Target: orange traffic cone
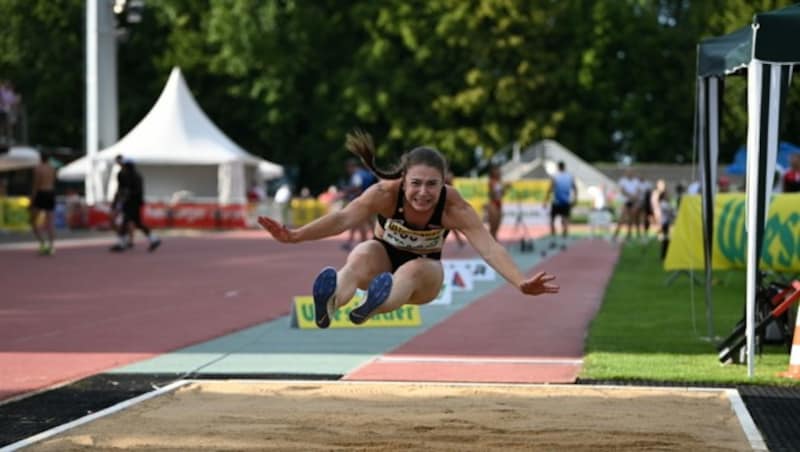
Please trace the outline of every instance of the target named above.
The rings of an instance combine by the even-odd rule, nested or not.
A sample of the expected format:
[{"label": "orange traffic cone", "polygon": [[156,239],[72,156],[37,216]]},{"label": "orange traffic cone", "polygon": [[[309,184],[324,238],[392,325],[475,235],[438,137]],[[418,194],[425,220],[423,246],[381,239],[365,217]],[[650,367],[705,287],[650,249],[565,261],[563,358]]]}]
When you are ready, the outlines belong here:
[{"label": "orange traffic cone", "polygon": [[789,368],[786,372],[782,372],[778,374],[778,376],[795,379],[800,379],[800,307],[798,307],[798,311],[796,317],[796,323],[791,350]]}]

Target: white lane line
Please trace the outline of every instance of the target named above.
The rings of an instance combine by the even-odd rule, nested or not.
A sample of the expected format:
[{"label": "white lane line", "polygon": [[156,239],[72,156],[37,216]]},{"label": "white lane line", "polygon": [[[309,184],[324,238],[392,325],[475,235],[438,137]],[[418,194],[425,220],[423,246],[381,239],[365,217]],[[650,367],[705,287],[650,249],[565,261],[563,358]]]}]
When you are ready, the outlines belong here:
[{"label": "white lane line", "polygon": [[754,451],[768,451],[765,441],[760,432],[756,426],[737,389],[727,389],[726,393],[731,403],[733,409],[751,446]]},{"label": "white lane line", "polygon": [[539,358],[517,358],[511,357],[507,358],[497,357],[458,357],[436,356],[382,356],[377,358],[374,362],[422,363],[439,363],[462,364],[519,364],[542,365],[581,365],[584,361],[581,359]]}]

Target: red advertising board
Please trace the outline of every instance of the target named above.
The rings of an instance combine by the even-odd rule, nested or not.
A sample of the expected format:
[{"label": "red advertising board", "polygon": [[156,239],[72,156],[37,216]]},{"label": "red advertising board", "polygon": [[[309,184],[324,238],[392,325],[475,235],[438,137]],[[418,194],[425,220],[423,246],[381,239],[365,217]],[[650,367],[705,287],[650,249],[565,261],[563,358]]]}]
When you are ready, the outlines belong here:
[{"label": "red advertising board", "polygon": [[[246,224],[246,205],[232,205],[222,206],[214,204],[188,203],[169,205],[162,203],[145,204],[142,210],[142,220],[148,227],[157,228],[173,227],[178,228],[217,229],[225,229],[244,228]],[[88,213],[88,226],[94,228],[110,228],[110,208],[106,205],[97,205],[89,208]]]}]

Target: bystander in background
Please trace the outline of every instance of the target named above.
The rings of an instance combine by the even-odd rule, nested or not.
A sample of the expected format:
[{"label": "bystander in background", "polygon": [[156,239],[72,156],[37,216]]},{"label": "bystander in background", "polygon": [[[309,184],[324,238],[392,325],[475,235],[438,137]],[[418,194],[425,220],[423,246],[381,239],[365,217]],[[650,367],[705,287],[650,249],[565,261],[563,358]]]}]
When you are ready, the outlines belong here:
[{"label": "bystander in background", "polygon": [[[56,172],[49,162],[49,156],[45,153],[40,153],[40,161],[33,170],[33,179],[31,195],[30,212],[30,222],[33,234],[39,242],[39,255],[52,255],[54,252],[54,246],[55,226],[54,221],[55,199],[55,188]],[[40,214],[44,215],[42,222],[43,226],[42,228],[46,234],[48,240],[45,240],[39,226],[40,218]]]},{"label": "bystander in background", "polygon": [[489,170],[488,187],[489,200],[486,206],[486,210],[489,227],[489,232],[494,239],[498,241],[498,230],[502,222],[503,210],[503,198],[509,185],[503,182],[500,167],[496,165],[492,165]]},{"label": "bystander in background", "polygon": [[623,225],[627,226],[626,239],[631,239],[632,229],[636,229],[637,235],[640,234],[637,225],[638,210],[640,202],[640,186],[638,178],[634,175],[632,169],[627,168],[622,178],[619,179],[618,184],[623,198],[623,202],[617,220],[617,225],[614,232],[613,237],[616,240]]},{"label": "bystander in background", "polygon": [[[460,232],[456,230],[451,230],[450,234],[456,241],[460,250],[462,248],[466,245],[465,239],[462,236]],[[444,184],[450,186],[454,186],[454,174],[448,167],[446,170]]]},{"label": "bystander in background", "polygon": [[782,180],[782,189],[784,193],[795,193],[800,192],[800,153],[793,153],[790,157],[790,167],[784,174]]},{"label": "bystander in background", "polygon": [[11,82],[6,80],[0,80],[0,145],[9,146],[14,144],[14,128],[18,119],[21,102],[21,96],[17,94]]},{"label": "bystander in background", "polygon": [[144,180],[136,168],[132,160],[125,158],[120,171],[124,186],[118,187],[118,191],[114,198],[120,203],[122,214],[122,224],[118,231],[118,243],[112,246],[110,250],[116,252],[124,251],[132,247],[132,236],[134,229],[139,229],[146,237],[149,243],[148,250],[152,252],[161,245],[161,239],[154,234],[142,221],[141,212],[144,205]]},{"label": "bystander in background", "polygon": [[291,211],[292,191],[291,186],[288,181],[284,181],[279,187],[274,196],[274,201],[278,208],[280,213],[281,222],[286,225],[292,225],[291,216]]},{"label": "bystander in background", "polygon": [[550,206],[550,234],[554,237],[557,235],[555,226],[556,218],[560,219],[562,231],[562,237],[567,238],[571,214],[571,210],[577,201],[577,189],[574,177],[566,171],[565,163],[562,160],[557,163],[558,172],[551,177],[551,181],[545,196],[545,207],[552,197],[552,202]]},{"label": "bystander in background", "polygon": [[[346,165],[346,170],[349,176],[349,182],[341,191],[347,204],[358,198],[367,188],[377,182],[377,178],[369,171],[362,167],[357,159],[353,158],[347,160]],[[370,230],[374,225],[374,219],[371,218],[355,226],[348,231],[348,239],[342,246],[343,249],[350,250],[358,243],[366,241]],[[355,242],[357,233],[359,237],[359,241]]]}]

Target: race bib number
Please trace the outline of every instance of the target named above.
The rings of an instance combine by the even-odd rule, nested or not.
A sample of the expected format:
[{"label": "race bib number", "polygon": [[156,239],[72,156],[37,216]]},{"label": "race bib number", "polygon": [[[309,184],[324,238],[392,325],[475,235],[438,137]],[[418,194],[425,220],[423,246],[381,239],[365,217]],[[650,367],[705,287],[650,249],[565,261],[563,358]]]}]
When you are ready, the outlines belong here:
[{"label": "race bib number", "polygon": [[446,229],[422,230],[424,231],[410,229],[401,222],[394,219],[388,219],[385,225],[382,240],[399,249],[417,253],[424,254],[441,251],[444,244],[445,233]]}]

